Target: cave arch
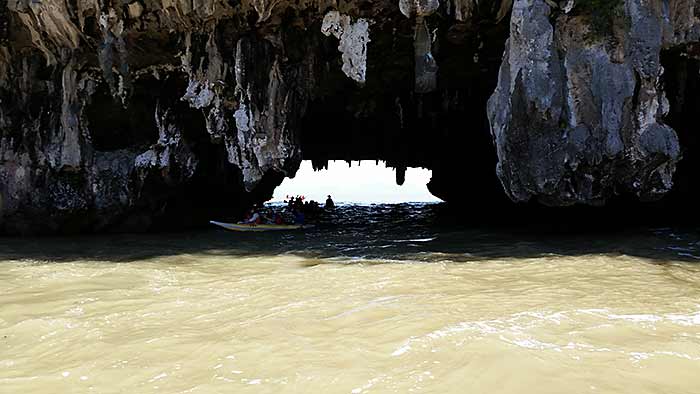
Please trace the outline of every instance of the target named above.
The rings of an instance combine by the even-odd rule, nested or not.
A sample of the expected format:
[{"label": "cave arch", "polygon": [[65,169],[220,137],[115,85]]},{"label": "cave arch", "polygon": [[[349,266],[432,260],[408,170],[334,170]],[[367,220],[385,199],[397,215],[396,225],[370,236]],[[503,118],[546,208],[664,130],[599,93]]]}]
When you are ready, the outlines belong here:
[{"label": "cave arch", "polygon": [[367,80],[360,86],[342,73],[337,52],[337,42],[329,38],[320,42],[317,64],[323,67],[315,94],[310,100],[300,123],[298,138],[303,160],[311,160],[316,168],[324,168],[330,160],[380,160],[397,169],[398,182],[406,168],[417,167],[430,169],[433,175],[428,187],[432,194],[445,201],[503,207],[513,205],[504,192],[496,173],[497,160],[486,110],[487,101],[495,90],[509,29],[509,12],[495,19],[494,4],[472,10],[475,20],[455,20],[434,15],[424,18],[432,36],[431,54],[437,67],[434,89],[416,90],[420,69],[413,67],[416,61],[416,21],[397,13],[391,15],[392,23],[372,25],[372,36],[377,37],[395,37],[391,40],[374,40],[367,46]]}]

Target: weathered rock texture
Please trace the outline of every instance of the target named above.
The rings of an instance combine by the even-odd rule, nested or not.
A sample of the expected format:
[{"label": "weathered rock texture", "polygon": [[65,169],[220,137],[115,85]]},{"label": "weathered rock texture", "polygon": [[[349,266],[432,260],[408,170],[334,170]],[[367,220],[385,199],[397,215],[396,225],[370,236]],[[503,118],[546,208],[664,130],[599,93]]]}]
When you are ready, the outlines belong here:
[{"label": "weathered rock texture", "polygon": [[661,50],[698,43],[700,23],[695,13],[700,8],[694,1],[676,0],[666,1],[620,0],[614,14],[597,18],[609,18],[607,32],[593,31],[587,5],[591,0],[569,1],[563,8],[544,0],[514,0],[510,34],[496,91],[489,102],[488,111],[499,160],[497,171],[507,193],[514,201],[526,201],[534,197],[547,204],[566,205],[577,203],[602,204],[616,193],[630,192],[645,200],[657,200],[671,189],[676,165],[681,158],[681,150],[676,132],[663,121],[670,108],[662,82],[664,71],[660,61]]},{"label": "weathered rock texture", "polygon": [[[331,158],[355,159],[368,155],[390,161],[400,170],[412,165],[438,167],[434,158],[447,138],[426,138],[431,129],[462,135],[464,129],[442,127],[474,102],[466,99],[483,64],[472,56],[486,45],[478,23],[488,23],[491,31],[502,8],[498,0],[479,6],[470,0],[404,7],[395,1],[321,1],[131,0],[12,0],[0,7],[0,181],[0,231],[7,233],[144,229],[206,223],[207,218],[235,214],[254,202],[264,200],[285,176],[293,176],[303,155],[322,161]],[[377,136],[337,155],[336,139],[346,146],[361,127]],[[443,77],[438,76],[436,45],[445,45]],[[477,132],[483,131],[483,102],[472,110],[479,118]],[[503,36],[492,45],[491,55],[502,52]],[[496,29],[505,32],[504,23]]]},{"label": "weathered rock texture", "polygon": [[[700,24],[695,0],[627,0],[609,21],[610,30],[602,33],[585,0],[378,0],[337,1],[329,0],[11,0],[0,4],[0,233],[169,229],[205,223],[210,218],[236,214],[257,201],[264,201],[285,176],[293,176],[302,158],[312,159],[319,169],[330,159],[384,159],[397,169],[397,182],[402,183],[406,167],[421,166],[434,170],[429,190],[446,201],[506,203],[493,167],[498,163],[498,176],[510,198],[520,202],[536,198],[551,205],[598,204],[619,193],[631,192],[644,199],[658,198],[671,188],[673,172],[682,155],[684,142],[664,120],[670,106],[663,89],[667,82],[679,90],[685,82],[665,79],[659,54],[667,50],[670,67],[698,55]],[[693,110],[697,101],[675,91],[670,103],[678,103],[676,129],[687,122],[683,111]]]},{"label": "weathered rock texture", "polygon": [[[236,5],[225,1],[117,1],[12,0],[2,7],[3,30],[0,45],[0,123],[2,134],[0,177],[2,184],[1,226],[5,232],[20,232],[101,229],[146,229],[155,224],[201,222],[201,217],[234,212],[267,195],[286,173],[292,175],[300,160],[296,129],[312,84],[313,55],[290,63],[284,43],[286,30],[253,33],[256,22],[272,18],[273,3],[256,1]],[[266,176],[276,182],[265,182]]]}]

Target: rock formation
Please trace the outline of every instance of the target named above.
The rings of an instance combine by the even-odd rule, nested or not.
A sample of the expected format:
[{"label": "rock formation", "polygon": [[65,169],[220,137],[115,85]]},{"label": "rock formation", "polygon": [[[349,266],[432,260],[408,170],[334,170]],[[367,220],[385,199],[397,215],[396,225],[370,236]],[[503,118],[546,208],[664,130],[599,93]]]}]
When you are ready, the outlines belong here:
[{"label": "rock formation", "polygon": [[666,84],[679,89],[698,78],[689,72],[683,81],[666,77],[661,54],[669,53],[670,67],[698,58],[700,43],[700,6],[693,0],[615,0],[600,8],[601,0],[412,0],[346,1],[324,0],[9,0],[0,6],[0,234],[88,231],[129,231],[202,225],[209,218],[237,214],[255,202],[264,201],[285,176],[294,175],[302,158],[311,159],[319,169],[330,159],[383,159],[396,168],[399,184],[406,167],[419,166],[433,169],[430,191],[447,201],[505,203],[504,195],[515,201],[538,200],[549,205],[602,204],[618,194],[632,194],[643,200],[658,199],[672,189],[674,172],[688,148],[685,114],[697,104],[691,93],[665,93]]},{"label": "rock formation", "polygon": [[577,203],[602,204],[617,192],[631,192],[645,200],[658,199],[671,189],[675,167],[681,156],[679,141],[673,129],[663,122],[670,108],[661,82],[664,71],[659,59],[662,49],[697,42],[700,25],[688,1],[653,2],[636,0],[612,1],[611,14],[597,17],[609,19],[609,32],[593,32],[590,11],[584,8],[591,0],[570,1],[563,7],[544,1],[515,0],[511,20],[511,30],[496,91],[490,101],[488,111],[499,160],[497,171],[507,193],[514,201],[526,201],[534,197],[547,204],[566,205]]}]

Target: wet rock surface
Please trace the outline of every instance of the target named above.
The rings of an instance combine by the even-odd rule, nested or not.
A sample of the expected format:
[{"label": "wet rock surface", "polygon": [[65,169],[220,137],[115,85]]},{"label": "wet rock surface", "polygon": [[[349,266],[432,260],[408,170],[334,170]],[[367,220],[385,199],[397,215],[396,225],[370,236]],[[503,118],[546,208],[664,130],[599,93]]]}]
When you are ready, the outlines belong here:
[{"label": "wet rock surface", "polygon": [[[431,192],[450,202],[504,206],[513,201],[537,200],[549,205],[602,204],[621,193],[643,200],[658,199],[672,189],[674,172],[695,142],[684,129],[696,102],[687,94],[667,100],[666,84],[679,90],[683,83],[665,76],[660,53],[669,50],[670,67],[699,56],[700,12],[694,0],[672,0],[660,3],[637,0],[620,1],[619,13],[609,16],[588,16],[586,1],[505,0],[413,1],[159,0],[155,1],[89,0],[11,0],[0,6],[0,232],[5,234],[171,229],[205,224],[210,217],[234,216],[255,202],[264,201],[285,177],[294,175],[303,157],[322,169],[328,160],[381,159],[397,169],[397,183],[406,167],[432,168]],[[610,26],[609,31],[593,35],[591,26]]]}]

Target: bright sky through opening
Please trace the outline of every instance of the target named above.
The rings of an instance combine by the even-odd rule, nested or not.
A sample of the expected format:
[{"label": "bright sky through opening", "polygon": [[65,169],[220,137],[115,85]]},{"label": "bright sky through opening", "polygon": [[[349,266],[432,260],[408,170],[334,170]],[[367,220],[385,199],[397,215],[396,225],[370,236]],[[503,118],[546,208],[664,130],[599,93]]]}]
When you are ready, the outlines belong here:
[{"label": "bright sky through opening", "polygon": [[344,161],[333,161],[329,162],[328,170],[313,171],[311,161],[303,161],[295,178],[291,179],[287,178],[275,191],[272,201],[276,202],[283,201],[287,196],[302,195],[308,200],[315,200],[323,203],[327,195],[331,195],[336,202],[355,203],[391,203],[414,202],[437,202],[441,201],[429,193],[426,185],[431,179],[431,170],[411,168],[407,169],[404,186],[397,186],[395,178],[395,170],[391,168],[386,168],[382,161],[378,165],[372,161],[353,162],[351,167]]}]

